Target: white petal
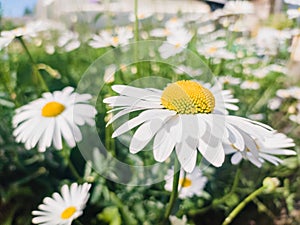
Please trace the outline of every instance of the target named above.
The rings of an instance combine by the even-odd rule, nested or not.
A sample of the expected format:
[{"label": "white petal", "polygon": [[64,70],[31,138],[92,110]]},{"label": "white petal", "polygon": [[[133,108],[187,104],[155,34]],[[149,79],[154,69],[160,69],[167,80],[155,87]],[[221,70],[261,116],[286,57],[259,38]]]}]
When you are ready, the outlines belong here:
[{"label": "white petal", "polygon": [[131,141],[129,149],[131,153],[135,154],[136,153],[142,150],[150,141],[156,133],[163,125],[163,121],[162,121],[159,119],[153,119],[147,122],[146,122],[139,127],[134,134]]},{"label": "white petal", "polygon": [[156,119],[160,119],[162,122],[166,119],[176,114],[176,112],[162,109],[150,109],[152,110],[147,110],[141,113],[140,114],[140,115],[128,121],[119,127],[112,135],[113,138],[118,136],[128,131],[146,121],[156,118]]}]

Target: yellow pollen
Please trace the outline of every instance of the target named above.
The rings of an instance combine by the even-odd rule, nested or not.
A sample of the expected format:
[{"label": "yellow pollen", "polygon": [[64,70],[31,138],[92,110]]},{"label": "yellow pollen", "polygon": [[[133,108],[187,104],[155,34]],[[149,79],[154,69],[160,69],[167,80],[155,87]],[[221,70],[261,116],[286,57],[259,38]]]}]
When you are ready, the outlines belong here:
[{"label": "yellow pollen", "polygon": [[175,48],[177,48],[181,47],[181,44],[180,43],[176,43],[175,46]]},{"label": "yellow pollen", "polygon": [[192,181],[189,179],[185,177],[186,178],[182,178],[179,180],[179,184],[183,187],[190,187],[192,185]]},{"label": "yellow pollen", "polygon": [[298,9],[298,12],[300,12],[300,6]]},{"label": "yellow pollen", "polygon": [[208,49],[208,53],[212,54],[216,52],[217,50],[217,48],[215,47],[211,47]]},{"label": "yellow pollen", "polygon": [[76,207],[72,206],[71,206],[67,208],[61,213],[61,218],[64,219],[68,219],[72,217],[77,210]]},{"label": "yellow pollen", "polygon": [[114,44],[118,44],[119,43],[119,39],[116,35],[114,38],[113,36],[113,42]]},{"label": "yellow pollen", "polygon": [[65,106],[60,103],[54,101],[52,102],[48,102],[42,109],[42,116],[47,117],[55,117],[62,113],[65,109]]},{"label": "yellow pollen", "polygon": [[206,113],[210,113],[214,110],[215,104],[215,99],[213,95],[209,90],[205,88],[200,84],[194,81],[182,80],[183,81],[178,81],[167,86],[164,90],[162,94],[161,101],[162,104],[166,109],[173,110],[180,114],[189,114]]}]

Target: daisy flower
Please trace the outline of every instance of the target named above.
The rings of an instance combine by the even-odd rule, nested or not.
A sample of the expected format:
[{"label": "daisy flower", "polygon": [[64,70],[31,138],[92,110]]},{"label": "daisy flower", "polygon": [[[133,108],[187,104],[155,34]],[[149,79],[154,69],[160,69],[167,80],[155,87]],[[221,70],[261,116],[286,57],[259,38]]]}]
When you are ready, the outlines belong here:
[{"label": "daisy flower", "polygon": [[40,32],[45,31],[49,29],[54,29],[56,24],[49,21],[42,21],[38,20],[38,21],[31,22],[27,24],[23,27],[20,27],[12,30],[6,31],[1,31],[0,42],[0,50],[8,46],[15,38],[19,37],[23,37],[27,38],[34,37]]},{"label": "daisy flower", "polygon": [[89,43],[90,46],[94,48],[100,48],[107,47],[111,46],[116,47],[118,46],[127,44],[132,37],[133,39],[133,33],[131,28],[129,27],[117,27],[114,32],[110,31],[102,31],[98,34],[100,35],[94,35],[92,39]]},{"label": "daisy flower", "polygon": [[[207,182],[207,177],[203,176],[201,171],[198,167],[194,167],[196,168],[190,173],[185,173],[184,170],[180,170],[180,175],[179,179],[178,190],[179,194],[178,197],[182,199],[187,198],[189,198],[195,195],[197,196],[201,196],[203,194],[203,190]],[[169,169],[165,178],[166,183],[164,187],[165,189],[166,190],[172,192],[173,179],[173,175],[174,171],[171,169]]]},{"label": "daisy flower", "polygon": [[289,138],[285,135],[281,133],[274,133],[272,137],[269,137],[263,140],[261,139],[254,139],[250,137],[250,136],[243,132],[242,134],[247,141],[245,147],[243,151],[238,150],[234,145],[230,144],[224,145],[224,147],[226,154],[234,154],[231,158],[232,164],[236,164],[240,163],[242,159],[248,160],[252,163],[258,167],[261,167],[266,160],[275,165],[279,165],[283,160],[273,155],[296,155],[295,151],[287,149],[286,148],[294,147],[295,145],[292,139]]},{"label": "daisy flower", "polygon": [[227,115],[228,113],[227,109],[234,110],[238,110],[237,106],[233,104],[239,101],[233,98],[229,90],[221,90],[218,84],[211,86],[206,84],[202,84],[195,80],[183,80],[170,84],[163,90],[148,88],[144,89],[125,85],[115,85],[111,88],[120,95],[111,97],[104,99],[104,102],[115,108],[112,110],[119,111],[109,122],[108,125],[120,117],[129,113],[138,111],[142,111],[139,115],[129,120],[116,129],[112,136],[116,137],[121,135],[136,127],[138,127],[133,136],[130,143],[129,149],[131,153],[136,153],[140,151],[153,139],[153,151],[154,159],[159,162],[165,161],[171,154],[174,148],[181,165],[186,172],[192,172],[195,167],[197,158],[198,150],[207,161],[218,167],[224,162],[225,155],[222,143],[223,139],[233,144],[242,150],[245,148],[245,141],[243,137],[240,133],[240,129],[256,137],[267,137],[272,135],[271,128],[266,125],[240,117]]},{"label": "daisy flower", "polygon": [[89,197],[89,190],[92,184],[85,183],[82,185],[78,185],[77,183],[73,183],[70,187],[70,189],[67,185],[63,185],[61,189],[61,194],[57,193],[58,192],[53,193],[52,198],[48,197],[44,198],[43,203],[38,206],[38,210],[32,212],[33,216],[36,216],[32,220],[32,224],[50,225],[48,224],[55,225],[71,225],[72,221],[82,215],[84,209]]},{"label": "daisy flower", "polygon": [[242,88],[240,89],[245,89],[256,90],[260,88],[260,84],[258,82],[254,81],[247,80],[243,82],[240,87]]},{"label": "daisy flower", "polygon": [[297,9],[289,9],[287,10],[287,14],[289,19],[294,19],[300,17],[300,7]]},{"label": "daisy flower", "polygon": [[159,51],[162,58],[166,59],[177,54],[181,52],[186,48],[188,43],[189,43],[193,36],[191,32],[190,32],[185,29],[180,29],[182,30],[178,30],[176,34],[171,34],[171,35],[167,37],[167,42],[166,42],[161,46],[159,47]]},{"label": "daisy flower", "polygon": [[169,218],[171,225],[188,225],[187,220],[187,218],[185,214],[182,218],[182,219],[175,217],[177,216],[172,215],[170,216],[169,217]]},{"label": "daisy flower", "polygon": [[82,140],[82,135],[78,126],[82,126],[86,123],[92,126],[95,124],[94,118],[97,112],[94,106],[89,105],[88,101],[93,97],[89,94],[79,94],[75,92],[73,87],[67,87],[60,91],[56,91],[52,93],[47,92],[42,95],[43,97],[17,109],[12,121],[14,128],[13,134],[16,138],[17,142],[25,143],[25,149],[32,149],[38,144],[38,151],[44,151],[53,144],[56,149],[62,149],[62,137],[70,147],[75,147],[76,143]]}]

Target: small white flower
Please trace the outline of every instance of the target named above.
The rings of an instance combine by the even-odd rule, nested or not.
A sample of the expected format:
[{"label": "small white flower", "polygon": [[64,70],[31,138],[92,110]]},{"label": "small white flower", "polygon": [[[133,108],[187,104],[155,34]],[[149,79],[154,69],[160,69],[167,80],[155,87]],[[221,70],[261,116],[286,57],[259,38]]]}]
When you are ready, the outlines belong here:
[{"label": "small white flower", "polygon": [[[140,21],[148,18],[152,16],[153,14],[153,12],[149,11],[140,11],[139,9],[137,16],[138,20]],[[135,15],[134,13],[130,13],[129,16],[129,21],[134,22],[135,20]]]},{"label": "small white flower", "polygon": [[184,20],[181,19],[176,17],[174,17],[166,21],[165,26],[167,29],[172,30],[183,29],[184,25]]},{"label": "small white flower", "polygon": [[272,110],[276,110],[279,109],[282,103],[282,100],[279,98],[276,97],[271,99],[268,101],[268,108]]},{"label": "small white flower", "polygon": [[252,163],[258,167],[261,167],[266,160],[275,165],[279,165],[283,160],[273,155],[296,155],[295,151],[287,149],[286,148],[294,147],[295,145],[292,139],[289,138],[285,135],[281,133],[274,133],[272,137],[262,137],[255,139],[246,134],[242,132],[245,142],[245,149],[242,151],[239,150],[233,145],[228,144],[227,146],[225,143],[224,147],[226,154],[230,154],[234,153],[231,159],[232,164],[236,164],[240,163],[242,159],[248,160]]},{"label": "small white flower", "polygon": [[52,198],[48,197],[44,198],[43,204],[39,205],[37,210],[32,212],[32,215],[35,216],[32,220],[32,224],[49,225],[71,225],[72,221],[82,215],[84,209],[88,200],[89,196],[89,190],[92,184],[85,183],[82,185],[78,185],[77,183],[73,183],[70,187],[70,189],[67,185],[63,185],[61,189],[61,194],[57,193],[58,192],[53,193]]},{"label": "small white flower", "polygon": [[117,69],[116,65],[112,64],[108,66],[105,71],[103,79],[104,79],[104,82],[108,84],[109,83],[110,83],[114,82],[115,78],[115,74]]},{"label": "small white flower", "polygon": [[79,34],[75,32],[67,31],[68,32],[63,32],[61,36],[59,37],[57,42],[57,46],[64,49],[66,52],[70,52],[80,47],[81,44],[78,38],[79,38]]},{"label": "small white flower", "polygon": [[291,87],[287,89],[281,89],[277,90],[276,95],[281,98],[285,99],[286,98],[294,98],[298,100],[300,100],[300,88],[295,86],[293,87]]},{"label": "small white flower", "polygon": [[102,31],[98,34],[100,35],[94,35],[92,39],[89,43],[90,46],[94,48],[100,48],[112,46],[115,47],[122,45],[128,44],[130,39],[133,38],[133,33],[131,28],[129,27],[118,27],[113,31],[115,32],[109,31]]},{"label": "small white flower", "polygon": [[192,172],[195,167],[197,159],[197,152],[201,153],[205,159],[215,166],[221,166],[224,160],[224,152],[222,144],[223,141],[232,143],[242,151],[245,147],[245,140],[241,134],[241,130],[255,138],[261,136],[266,137],[273,135],[269,126],[240,117],[227,115],[227,109],[236,110],[239,108],[234,103],[239,101],[233,98],[229,90],[222,91],[218,85],[211,86],[206,84],[204,85],[197,81],[183,80],[168,85],[164,90],[160,90],[152,88],[144,89],[130,86],[120,85],[115,85],[111,88],[121,96],[108,97],[103,101],[113,107],[115,112],[119,111],[110,121],[108,125],[120,117],[136,111],[142,111],[139,115],[129,120],[116,129],[112,136],[116,137],[121,135],[138,126],[138,128],[132,137],[129,148],[131,153],[139,153],[153,138],[153,153],[155,161],[162,162],[168,159],[174,148],[178,159],[183,169],[187,172]]},{"label": "small white flower", "polygon": [[241,89],[245,89],[256,90],[260,88],[260,84],[258,82],[254,81],[246,80],[248,81],[244,81],[241,85],[241,87],[240,85]]},{"label": "small white flower", "polygon": [[17,37],[26,37],[24,38],[30,37],[34,37],[38,34],[37,33],[50,29],[52,24],[48,22],[44,21],[35,21],[27,24],[23,27],[18,28],[8,31],[3,31],[1,32],[0,41],[0,50],[6,47]]},{"label": "small white flower", "polygon": [[255,9],[253,3],[252,3],[248,1],[243,1],[237,0],[239,1],[227,1],[223,9],[223,10],[225,13],[226,14],[251,14],[255,13]]},{"label": "small white flower", "polygon": [[159,51],[162,58],[166,59],[179,53],[182,52],[187,45],[189,43],[193,36],[192,33],[184,29],[180,29],[176,34],[171,34],[171,35],[167,37],[167,42],[163,44],[163,45],[159,47]]},{"label": "small white flower", "polygon": [[218,77],[218,81],[222,84],[236,85],[240,84],[241,80],[242,79],[230,76],[220,76],[222,77]]},{"label": "small white flower", "polygon": [[287,14],[289,19],[294,19],[300,17],[300,8],[296,9],[289,9],[287,10]]},{"label": "small white flower", "polygon": [[300,5],[300,4],[299,0],[284,0],[285,3],[295,5]]},{"label": "small white flower", "polygon": [[155,37],[166,37],[171,35],[172,30],[170,30],[166,28],[156,28],[150,31],[150,36]]},{"label": "small white flower", "polygon": [[206,57],[212,58],[216,58],[218,59],[222,58],[227,59],[234,59],[236,58],[234,54],[225,49],[225,48],[227,45],[227,43],[225,41],[221,40],[216,40],[218,41],[213,41],[209,43],[204,43],[200,46],[197,49],[198,53]]},{"label": "small white flower", "polygon": [[[198,167],[194,167],[196,168],[190,173],[185,173],[184,170],[180,170],[178,189],[178,193],[179,193],[178,197],[182,199],[186,198],[190,198],[194,196],[194,195],[199,196],[203,195],[203,190],[207,182],[207,177],[203,176],[201,171]],[[174,172],[173,169],[169,169],[165,178],[166,183],[164,187],[166,191],[172,191],[173,177]]]},{"label": "small white flower", "polygon": [[175,216],[171,215],[170,217],[169,215],[169,218],[171,225],[188,225],[187,222],[187,217],[185,215],[181,218],[183,219],[180,219]]},{"label": "small white flower", "polygon": [[95,124],[94,118],[97,112],[95,108],[87,103],[91,99],[91,95],[87,94],[79,94],[75,92],[73,87],[67,87],[60,91],[56,91],[52,93],[44,93],[42,98],[33,101],[26,105],[16,109],[16,114],[13,118],[13,123],[14,129],[13,134],[16,138],[17,142],[25,143],[26,149],[30,149],[35,147],[38,143],[38,151],[44,151],[53,144],[56,149],[62,149],[62,136],[70,147],[75,147],[76,143],[82,140],[82,135],[78,126],[81,126],[87,123],[91,126]]},{"label": "small white flower", "polygon": [[200,69],[197,69],[183,65],[180,65],[174,69],[174,72],[178,74],[187,74],[192,77],[198,76],[202,74],[204,72]]}]

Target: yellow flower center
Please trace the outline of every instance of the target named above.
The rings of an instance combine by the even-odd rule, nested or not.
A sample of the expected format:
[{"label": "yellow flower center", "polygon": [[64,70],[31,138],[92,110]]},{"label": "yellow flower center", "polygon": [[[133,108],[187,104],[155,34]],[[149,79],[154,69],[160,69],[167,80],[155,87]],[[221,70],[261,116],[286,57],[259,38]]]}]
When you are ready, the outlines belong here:
[{"label": "yellow flower center", "polygon": [[178,81],[167,86],[162,93],[161,102],[164,107],[170,110],[173,110],[180,114],[189,114],[206,113],[210,113],[214,110],[215,104],[215,100],[213,94],[207,89],[195,81],[183,80],[182,81]]},{"label": "yellow flower center", "polygon": [[300,6],[298,9],[298,12],[300,12]]},{"label": "yellow flower center", "polygon": [[119,43],[119,39],[116,35],[114,38],[113,36],[113,42],[114,44],[118,44]]},{"label": "yellow flower center", "polygon": [[181,46],[181,44],[180,43],[176,43],[175,46],[175,48],[180,48]]},{"label": "yellow flower center", "polygon": [[192,181],[189,179],[185,177],[186,178],[182,178],[179,180],[179,184],[183,187],[190,187],[192,185]]},{"label": "yellow flower center", "polygon": [[54,101],[52,102],[48,102],[42,109],[42,116],[47,117],[55,117],[62,113],[65,109],[65,106],[60,103]]},{"label": "yellow flower center", "polygon": [[217,48],[215,47],[211,47],[208,49],[208,53],[211,54],[215,53],[217,50]]},{"label": "yellow flower center", "polygon": [[77,211],[76,207],[72,206],[71,206],[67,208],[61,213],[61,218],[63,219],[67,219],[71,218],[76,211]]}]

